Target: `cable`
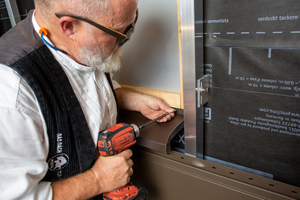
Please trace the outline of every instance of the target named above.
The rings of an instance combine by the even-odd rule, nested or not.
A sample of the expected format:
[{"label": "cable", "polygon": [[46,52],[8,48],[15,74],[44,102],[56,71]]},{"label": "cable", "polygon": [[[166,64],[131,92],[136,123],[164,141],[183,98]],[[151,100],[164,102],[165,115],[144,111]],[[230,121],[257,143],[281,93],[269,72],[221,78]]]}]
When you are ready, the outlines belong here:
[{"label": "cable", "polygon": [[43,42],[53,49],[61,52],[68,55],[68,53],[60,49],[55,47],[49,43],[44,39],[44,34],[46,37],[48,33],[46,28],[44,27],[42,27],[39,31],[40,35],[41,33],[41,38]]}]

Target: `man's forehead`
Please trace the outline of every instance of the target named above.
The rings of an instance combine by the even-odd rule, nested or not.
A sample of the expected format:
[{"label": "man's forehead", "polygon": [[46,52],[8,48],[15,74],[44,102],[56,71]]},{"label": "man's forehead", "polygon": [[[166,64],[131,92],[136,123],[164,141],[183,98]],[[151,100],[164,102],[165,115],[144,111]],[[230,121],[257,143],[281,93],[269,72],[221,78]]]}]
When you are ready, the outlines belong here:
[{"label": "man's forehead", "polygon": [[132,10],[136,10],[137,4],[138,4],[138,0],[111,0],[111,4],[113,11],[117,13],[124,14],[128,13],[128,11]]},{"label": "man's forehead", "polygon": [[112,6],[112,11],[110,17],[110,19],[106,19],[110,21],[112,29],[113,28],[122,28],[129,25],[131,23],[132,23],[135,18],[136,15],[137,3],[139,1],[135,0],[112,0],[117,4],[113,5]]},{"label": "man's forehead", "polygon": [[110,0],[110,3],[113,4],[123,5],[123,6],[131,4],[136,4],[137,6],[138,0]]}]

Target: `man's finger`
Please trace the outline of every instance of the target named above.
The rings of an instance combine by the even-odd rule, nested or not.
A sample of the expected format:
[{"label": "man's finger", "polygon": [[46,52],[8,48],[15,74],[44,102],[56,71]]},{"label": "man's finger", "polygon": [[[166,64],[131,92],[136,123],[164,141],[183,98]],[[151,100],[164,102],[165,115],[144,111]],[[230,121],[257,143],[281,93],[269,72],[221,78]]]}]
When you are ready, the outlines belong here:
[{"label": "man's finger", "polygon": [[133,152],[129,149],[127,149],[118,154],[119,156],[123,156],[126,160],[130,159],[133,154]]}]

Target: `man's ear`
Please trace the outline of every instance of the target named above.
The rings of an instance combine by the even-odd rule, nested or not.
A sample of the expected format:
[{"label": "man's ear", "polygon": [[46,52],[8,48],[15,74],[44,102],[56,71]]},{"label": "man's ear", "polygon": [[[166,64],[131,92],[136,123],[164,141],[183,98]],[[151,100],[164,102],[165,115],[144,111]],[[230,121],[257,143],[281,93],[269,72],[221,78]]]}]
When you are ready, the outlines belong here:
[{"label": "man's ear", "polygon": [[67,16],[62,16],[64,17],[59,18],[59,24],[62,31],[67,37],[72,38],[76,32],[76,27],[75,25],[78,21],[75,19],[71,17]]}]

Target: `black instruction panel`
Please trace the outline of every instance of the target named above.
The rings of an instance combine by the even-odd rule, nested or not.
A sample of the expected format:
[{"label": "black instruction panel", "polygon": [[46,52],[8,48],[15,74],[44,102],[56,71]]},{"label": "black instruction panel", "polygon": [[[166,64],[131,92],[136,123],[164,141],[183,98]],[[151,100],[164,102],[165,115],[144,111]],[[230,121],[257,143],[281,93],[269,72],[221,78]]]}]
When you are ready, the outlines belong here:
[{"label": "black instruction panel", "polygon": [[[228,162],[270,174],[272,178],[293,185],[300,186],[300,49],[300,0],[204,0],[203,10],[204,14],[202,19],[195,19],[195,31],[196,42],[203,39],[204,45],[204,63],[196,63],[197,68],[203,68],[204,74],[211,76],[209,101],[205,108],[204,152],[205,156]],[[196,55],[203,52],[196,49]]]}]

